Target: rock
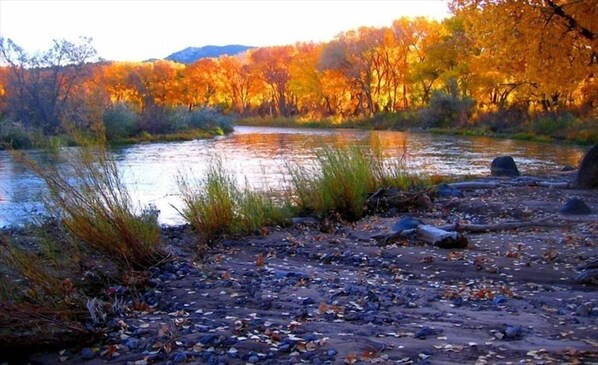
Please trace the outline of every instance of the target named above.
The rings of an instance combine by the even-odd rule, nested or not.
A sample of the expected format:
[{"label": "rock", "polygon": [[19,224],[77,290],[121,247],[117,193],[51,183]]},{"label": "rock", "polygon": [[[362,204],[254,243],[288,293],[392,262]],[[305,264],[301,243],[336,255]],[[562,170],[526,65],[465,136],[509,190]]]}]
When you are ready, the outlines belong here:
[{"label": "rock", "polygon": [[427,338],[427,336],[437,335],[443,332],[441,331],[443,330],[432,329],[426,326],[424,326],[424,327],[417,331],[415,335],[415,338],[419,339],[423,339],[422,340]]},{"label": "rock", "polygon": [[94,358],[95,356],[95,354],[92,349],[88,347],[81,348],[80,355],[83,360],[90,360]]},{"label": "rock", "polygon": [[595,144],[585,155],[581,162],[580,167],[578,172],[577,183],[577,188],[582,189],[593,189],[598,188],[598,144]]},{"label": "rock", "polygon": [[583,271],[577,275],[574,279],[577,283],[582,284],[598,285],[598,269],[589,269]]},{"label": "rock", "polygon": [[136,350],[139,346],[139,341],[136,339],[129,339],[125,344],[128,349],[131,350]]},{"label": "rock", "polygon": [[187,356],[186,353],[182,352],[175,353],[172,359],[174,363],[179,363],[184,362],[187,360]]},{"label": "rock", "polygon": [[507,299],[505,296],[499,295],[494,298],[493,303],[495,305],[499,305],[504,303],[508,300]]},{"label": "rock", "polygon": [[592,213],[590,208],[586,205],[584,201],[578,198],[572,198],[567,201],[559,211],[560,213],[568,215],[583,215]]},{"label": "rock", "polygon": [[406,215],[401,218],[398,222],[393,225],[392,230],[394,232],[400,232],[405,230],[414,229],[423,224],[424,223],[420,220],[415,218],[408,215]]},{"label": "rock", "polygon": [[590,315],[590,307],[586,304],[582,304],[578,306],[575,313],[576,316],[585,317],[589,317]]},{"label": "rock", "polygon": [[446,184],[440,184],[436,187],[435,192],[435,197],[438,198],[450,198],[454,197],[463,198],[464,196],[462,192],[458,189],[450,186]]},{"label": "rock", "polygon": [[521,176],[515,162],[511,156],[501,156],[494,159],[491,164],[491,176]]},{"label": "rock", "polygon": [[507,326],[504,332],[504,339],[507,340],[513,340],[520,339],[522,336],[523,331],[521,326]]},{"label": "rock", "polygon": [[563,172],[567,172],[576,170],[575,167],[568,165],[564,166],[563,166],[560,171]]}]

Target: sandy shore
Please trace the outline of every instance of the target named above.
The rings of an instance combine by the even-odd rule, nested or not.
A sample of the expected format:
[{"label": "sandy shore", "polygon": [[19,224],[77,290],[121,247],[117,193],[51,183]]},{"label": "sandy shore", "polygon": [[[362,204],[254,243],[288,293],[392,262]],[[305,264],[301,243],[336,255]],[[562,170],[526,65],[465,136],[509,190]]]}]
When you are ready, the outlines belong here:
[{"label": "sandy shore", "polygon": [[[464,233],[470,243],[466,249],[443,249],[405,237],[386,245],[371,237],[387,234],[403,214],[391,217],[370,217],[351,225],[337,225],[322,231],[318,223],[299,224],[286,228],[270,228],[260,236],[225,237],[201,257],[196,256],[193,233],[187,226],[164,229],[165,240],[178,259],[152,272],[148,286],[140,298],[146,305],[126,311],[122,318],[113,319],[106,342],[75,349],[30,355],[29,362],[44,364],[128,364],[165,363],[240,364],[308,364],[379,363],[397,364],[598,363],[598,296],[595,285],[576,282],[579,267],[598,258],[598,194],[594,191],[544,187],[537,182],[571,183],[572,175],[556,175],[549,177],[495,178],[496,188],[462,190],[463,196],[434,200],[434,209],[407,213],[432,225],[451,223],[491,224],[507,222],[543,222],[549,225],[486,233]],[[590,215],[565,215],[558,212],[566,200],[578,196],[593,210]]]}]

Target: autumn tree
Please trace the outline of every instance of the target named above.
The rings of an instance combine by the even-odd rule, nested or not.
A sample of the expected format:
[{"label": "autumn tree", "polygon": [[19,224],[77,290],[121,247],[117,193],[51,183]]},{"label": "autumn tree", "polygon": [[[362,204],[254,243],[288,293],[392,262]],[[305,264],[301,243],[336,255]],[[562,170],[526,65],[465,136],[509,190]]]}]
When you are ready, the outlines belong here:
[{"label": "autumn tree", "polygon": [[290,78],[289,66],[295,54],[294,46],[278,46],[274,47],[265,47],[256,49],[251,51],[250,56],[252,62],[258,76],[269,88],[272,103],[278,115],[286,117],[291,115],[294,106],[293,97],[289,92],[288,86]]},{"label": "autumn tree", "polygon": [[74,110],[71,102],[74,87],[86,74],[89,69],[86,64],[96,59],[96,50],[92,47],[90,38],[81,38],[76,42],[64,40],[55,40],[53,47],[46,51],[38,54],[30,55],[10,39],[0,38],[0,62],[8,67],[9,72],[5,86],[8,108],[13,119],[27,125],[41,129],[49,133],[57,133],[61,128],[61,122],[65,119],[74,119],[82,117],[72,113]]},{"label": "autumn tree", "polygon": [[190,111],[195,107],[204,107],[217,104],[218,79],[219,69],[217,60],[212,58],[203,58],[185,67],[182,71],[182,88],[181,93]]},{"label": "autumn tree", "polygon": [[376,109],[372,92],[374,74],[380,70],[374,67],[379,65],[380,56],[377,52],[376,48],[382,41],[382,37],[379,29],[375,28],[360,27],[357,31],[351,31],[340,34],[337,38],[325,45],[321,58],[319,67],[321,71],[331,70],[340,72],[350,81],[357,92],[353,96],[358,100],[357,105],[359,110],[355,110],[355,114],[371,116],[375,113]]},{"label": "autumn tree", "polygon": [[528,1],[518,1],[454,0],[451,4],[453,11],[465,20],[466,31],[474,41],[478,51],[473,61],[477,75],[493,74],[492,79],[494,85],[492,98],[503,102],[508,97],[522,101],[545,110],[550,110],[582,103],[584,100],[576,100],[580,85],[589,83],[595,76],[598,59],[596,51],[598,45],[597,40],[598,25],[596,18],[597,1],[532,0]]}]

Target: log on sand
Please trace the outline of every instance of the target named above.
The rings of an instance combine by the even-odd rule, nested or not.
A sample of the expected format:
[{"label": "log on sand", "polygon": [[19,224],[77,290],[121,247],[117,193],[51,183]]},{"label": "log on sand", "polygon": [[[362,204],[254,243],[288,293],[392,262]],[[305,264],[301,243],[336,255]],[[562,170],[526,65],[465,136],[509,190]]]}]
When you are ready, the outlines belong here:
[{"label": "log on sand", "polygon": [[542,221],[535,221],[533,222],[506,222],[494,224],[467,224],[455,223],[437,227],[443,230],[450,231],[475,233],[494,232],[524,228],[535,227],[562,227],[559,225]]},{"label": "log on sand", "polygon": [[450,232],[430,225],[420,225],[415,229],[416,237],[424,242],[429,243],[440,248],[467,248],[468,242],[466,238],[458,232],[454,231]]},{"label": "log on sand", "polygon": [[381,241],[382,245],[390,244],[400,237],[406,238],[410,238],[414,237],[425,242],[441,248],[466,248],[468,243],[466,237],[461,234],[461,232],[477,233],[494,232],[524,228],[535,227],[562,227],[562,225],[555,224],[542,221],[536,221],[534,222],[507,222],[495,224],[465,224],[455,223],[436,227],[424,224],[420,225],[413,229],[392,232],[385,235],[378,235],[371,237]]}]

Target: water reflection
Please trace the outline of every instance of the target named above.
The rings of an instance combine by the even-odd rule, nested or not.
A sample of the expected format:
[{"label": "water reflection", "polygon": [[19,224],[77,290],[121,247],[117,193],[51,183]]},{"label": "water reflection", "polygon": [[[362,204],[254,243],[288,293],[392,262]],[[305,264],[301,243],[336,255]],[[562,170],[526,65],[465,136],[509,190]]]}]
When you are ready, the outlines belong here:
[{"label": "water reflection", "polygon": [[[494,157],[507,154],[513,156],[523,174],[533,174],[567,165],[577,166],[583,155],[583,149],[579,147],[521,141],[492,139],[483,137],[458,137],[417,133],[408,133],[388,131],[326,130],[311,130],[286,128],[238,127],[233,135],[209,140],[135,145],[115,148],[114,155],[134,198],[143,205],[153,204],[161,211],[160,221],[165,224],[177,224],[183,222],[173,206],[181,206],[178,194],[177,177],[183,175],[203,176],[211,158],[220,157],[235,174],[240,182],[246,182],[252,187],[258,189],[274,188],[279,189],[285,186],[287,174],[286,165],[290,163],[308,164],[313,161],[315,152],[324,145],[351,146],[379,146],[387,158],[399,158],[406,162],[410,170],[442,175],[488,175],[490,163]],[[22,221],[40,212],[39,196],[43,189],[43,183],[5,152],[0,151],[0,226]],[[44,163],[52,163],[52,157],[40,152],[33,152],[33,157]]]}]

